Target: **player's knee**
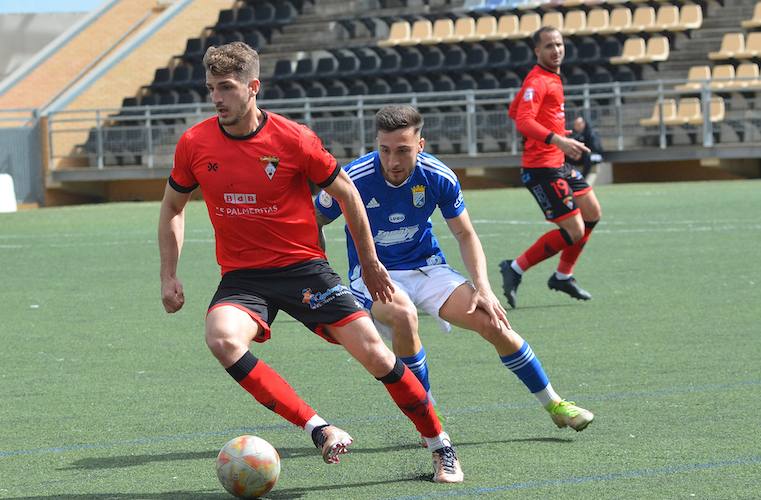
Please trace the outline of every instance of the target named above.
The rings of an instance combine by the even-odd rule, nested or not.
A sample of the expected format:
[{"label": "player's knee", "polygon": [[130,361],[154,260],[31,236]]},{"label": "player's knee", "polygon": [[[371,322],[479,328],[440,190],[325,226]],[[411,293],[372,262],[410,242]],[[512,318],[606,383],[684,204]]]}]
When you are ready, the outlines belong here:
[{"label": "player's knee", "polygon": [[232,355],[239,350],[241,343],[236,337],[229,332],[216,328],[207,328],[205,337],[206,345],[215,357],[222,362],[226,361]]},{"label": "player's knee", "polygon": [[560,230],[565,232],[566,240],[570,244],[576,243],[578,241],[584,236],[584,228],[583,224],[579,223],[580,224],[573,224],[563,228]]},{"label": "player's knee", "polygon": [[418,320],[417,311],[413,304],[399,306],[389,318],[390,325],[395,335],[410,337],[414,335],[417,330]]}]

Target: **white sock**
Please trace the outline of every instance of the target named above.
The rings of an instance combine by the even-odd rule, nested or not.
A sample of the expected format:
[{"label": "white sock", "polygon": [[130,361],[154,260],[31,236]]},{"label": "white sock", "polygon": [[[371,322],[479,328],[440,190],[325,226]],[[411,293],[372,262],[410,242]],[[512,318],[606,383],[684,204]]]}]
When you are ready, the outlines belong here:
[{"label": "white sock", "polygon": [[571,278],[572,276],[572,274],[565,274],[558,271],[555,271],[555,277],[560,280],[567,280]]},{"label": "white sock", "polygon": [[314,430],[317,427],[324,425],[328,425],[328,423],[318,415],[316,414],[309,419],[304,428],[311,439],[313,429]]},{"label": "white sock", "polygon": [[555,391],[549,382],[548,385],[543,389],[537,392],[533,393],[543,407],[545,408],[552,403],[557,401],[561,401],[561,399]]},{"label": "white sock", "polygon": [[447,446],[452,446],[451,441],[447,433],[442,431],[437,437],[432,438],[424,437],[428,446],[428,449],[432,452]]},{"label": "white sock", "polygon": [[524,273],[523,269],[521,269],[517,262],[517,258],[516,260],[513,260],[511,264],[511,268],[517,273],[520,275],[521,275]]}]

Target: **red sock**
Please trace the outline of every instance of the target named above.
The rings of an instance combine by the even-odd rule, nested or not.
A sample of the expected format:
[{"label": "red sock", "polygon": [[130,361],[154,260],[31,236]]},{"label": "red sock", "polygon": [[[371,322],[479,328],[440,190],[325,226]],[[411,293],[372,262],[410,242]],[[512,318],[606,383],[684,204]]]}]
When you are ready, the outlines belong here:
[{"label": "red sock", "polygon": [[569,275],[573,274],[573,270],[576,263],[585,246],[596,223],[597,222],[585,222],[585,230],[584,235],[581,239],[571,246],[564,249],[561,253],[557,270],[560,273]]},{"label": "red sock", "polygon": [[442,427],[423,386],[407,366],[397,359],[393,370],[387,375],[379,379],[384,385],[399,408],[413,423],[422,436],[431,438],[439,435],[442,431]]},{"label": "red sock", "polygon": [[275,371],[262,361],[253,356],[250,352],[246,352],[235,364],[227,369],[228,373],[248,392],[261,404],[295,425],[304,428],[307,422],[316,412],[305,402],[301,399],[290,385]]},{"label": "red sock", "polygon": [[516,259],[517,263],[524,272],[535,265],[563,250],[572,245],[571,239],[563,229],[557,229],[548,232],[543,235],[530,247],[521,255]]}]

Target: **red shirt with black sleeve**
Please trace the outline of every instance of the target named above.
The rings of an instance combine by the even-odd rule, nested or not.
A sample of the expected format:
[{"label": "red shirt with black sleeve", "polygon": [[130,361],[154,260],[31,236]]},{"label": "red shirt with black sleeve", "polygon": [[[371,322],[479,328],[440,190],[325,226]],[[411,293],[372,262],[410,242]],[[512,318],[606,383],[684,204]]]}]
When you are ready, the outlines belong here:
[{"label": "red shirt with black sleeve", "polygon": [[279,268],[305,261],[327,258],[320,246],[309,180],[322,187],[329,185],[341,171],[335,159],[325,150],[319,138],[309,129],[274,113],[262,111],[262,119],[256,131],[244,137],[232,136],[223,129],[216,116],[205,120],[187,130],[181,137],[176,147],[174,163],[169,180],[171,187],[180,192],[189,192],[200,186],[215,233],[217,260],[223,273],[237,269]]},{"label": "red shirt with black sleeve", "polygon": [[558,168],[562,166],[565,160],[564,153],[557,147],[548,143],[551,134],[566,135],[564,107],[564,96],[562,82],[560,75],[536,64],[525,78],[522,87],[510,105],[508,115],[515,121],[517,129],[525,138],[522,160],[522,167],[527,168]]}]

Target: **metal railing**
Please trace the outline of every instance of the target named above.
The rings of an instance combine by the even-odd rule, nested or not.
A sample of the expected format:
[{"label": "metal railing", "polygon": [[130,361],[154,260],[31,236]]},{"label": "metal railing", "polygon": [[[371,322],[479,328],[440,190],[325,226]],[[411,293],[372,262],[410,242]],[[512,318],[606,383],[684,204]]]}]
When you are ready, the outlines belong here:
[{"label": "metal railing", "polygon": [[[566,118],[569,125],[576,116],[583,115],[596,128],[607,151],[662,150],[674,145],[705,147],[761,144],[761,110],[756,109],[757,93],[751,89],[741,89],[726,93],[712,89],[717,83],[701,82],[696,91],[675,90],[686,80],[632,82],[566,87]],[[472,158],[499,155],[503,157],[517,156],[522,148],[522,139],[505,111],[518,89],[472,90],[441,93],[378,95],[260,101],[261,108],[285,115],[312,128],[322,139],[328,149],[338,158],[352,158],[374,148],[374,113],[384,105],[391,103],[411,103],[419,109],[425,118],[423,133],[427,149],[435,154],[461,155]],[[214,114],[214,107],[208,103],[178,105],[51,112],[48,122],[50,164],[53,169],[73,165],[102,169],[115,166],[134,165],[150,168],[171,166],[174,146],[182,132],[194,124]],[[670,120],[663,114],[663,103],[668,99],[680,100],[687,97],[700,98],[702,115],[688,121]],[[712,122],[710,102],[713,97],[723,97],[724,114]],[[661,110],[655,126],[642,126],[640,121],[653,115],[655,109]]]}]

